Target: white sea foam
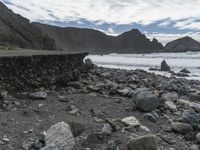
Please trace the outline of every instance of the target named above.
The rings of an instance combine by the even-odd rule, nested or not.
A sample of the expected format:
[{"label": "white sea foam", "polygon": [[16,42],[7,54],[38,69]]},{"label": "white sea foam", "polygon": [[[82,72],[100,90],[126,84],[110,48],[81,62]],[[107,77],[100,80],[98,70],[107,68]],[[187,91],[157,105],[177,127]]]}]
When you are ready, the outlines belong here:
[{"label": "white sea foam", "polygon": [[[169,65],[173,71],[178,72],[182,69],[185,68],[189,70],[191,72],[190,77],[187,78],[190,79],[196,79],[200,80],[200,52],[188,52],[186,53],[161,53],[141,54],[120,54],[100,55],[89,55],[88,57],[96,64],[100,66],[111,68],[132,69],[130,70],[138,69],[142,69],[148,71],[150,67],[156,68],[160,68],[160,65],[163,60],[167,60],[166,61]],[[169,76],[170,74],[166,72],[153,71],[155,72],[155,73],[164,75]]]}]

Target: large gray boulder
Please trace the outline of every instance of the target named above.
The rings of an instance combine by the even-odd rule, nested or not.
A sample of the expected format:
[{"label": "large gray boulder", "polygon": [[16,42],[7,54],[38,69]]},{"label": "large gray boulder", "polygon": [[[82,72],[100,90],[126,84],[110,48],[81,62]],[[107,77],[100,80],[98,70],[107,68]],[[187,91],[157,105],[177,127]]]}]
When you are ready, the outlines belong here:
[{"label": "large gray boulder", "polygon": [[74,148],[75,142],[74,138],[70,129],[70,127],[67,123],[63,122],[60,122],[60,123],[53,125],[47,132],[45,136],[45,138],[46,146],[40,150],[70,150]]},{"label": "large gray boulder", "polygon": [[157,141],[156,136],[154,135],[149,135],[145,136],[142,136],[138,138],[131,139],[127,145],[127,150],[158,150]]},{"label": "large gray boulder", "polygon": [[152,92],[147,90],[139,90],[132,95],[134,96],[132,96],[137,108],[141,110],[141,111],[148,112],[149,112],[159,107],[160,104],[158,99],[156,95],[152,94]]}]

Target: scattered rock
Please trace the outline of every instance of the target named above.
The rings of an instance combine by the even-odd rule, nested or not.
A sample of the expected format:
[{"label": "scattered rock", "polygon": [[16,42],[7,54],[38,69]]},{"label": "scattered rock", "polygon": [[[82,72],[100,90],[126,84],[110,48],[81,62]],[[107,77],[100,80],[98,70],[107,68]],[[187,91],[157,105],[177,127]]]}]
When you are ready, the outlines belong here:
[{"label": "scattered rock", "polygon": [[177,109],[177,108],[173,101],[166,101],[165,103],[165,107],[170,110],[172,111],[176,111]]},{"label": "scattered rock", "polygon": [[162,94],[161,99],[165,101],[171,101],[176,102],[178,99],[178,94],[176,93],[164,93],[166,94]]},{"label": "scattered rock", "polygon": [[190,124],[177,122],[173,122],[172,124],[172,128],[173,130],[178,132],[182,134],[185,134],[189,132],[193,131],[193,128]]},{"label": "scattered rock", "polygon": [[38,100],[42,99],[46,99],[47,97],[47,93],[43,91],[38,91],[40,92],[35,92],[30,94],[30,98],[33,99]]},{"label": "scattered rock", "polygon": [[121,90],[117,90],[117,93],[122,96],[127,96],[130,90],[127,88]]},{"label": "scattered rock", "polygon": [[182,114],[182,122],[184,122],[190,124],[195,128],[197,128],[197,127],[200,123],[200,113],[197,113],[193,110],[185,110]]},{"label": "scattered rock", "polygon": [[131,116],[129,117],[127,117],[121,120],[125,125],[129,126],[133,126],[133,127],[141,125],[140,124],[139,122],[135,117]]},{"label": "scattered rock", "polygon": [[94,65],[91,59],[87,58],[89,59],[85,59],[85,69],[88,70],[93,68],[94,66]]},{"label": "scattered rock", "polygon": [[151,113],[145,113],[144,115],[144,119],[145,118],[151,122],[155,123],[156,121],[157,123],[157,118]]},{"label": "scattered rock", "polygon": [[120,150],[119,147],[118,148],[115,142],[116,141],[111,140],[109,141],[108,141],[107,145],[106,150]]},{"label": "scattered rock", "polygon": [[70,150],[74,148],[75,142],[74,138],[70,129],[70,127],[67,123],[63,122],[61,122],[52,126],[47,132],[45,136],[45,138],[46,146],[41,150],[62,150]]},{"label": "scattered rock", "polygon": [[188,77],[190,76],[186,73],[182,72],[179,72],[177,73],[172,74],[179,77]]},{"label": "scattered rock", "polygon": [[157,108],[158,108],[158,107],[160,104],[158,99],[157,96],[156,96],[149,91],[143,91],[145,90],[141,91],[140,91],[134,94],[133,97],[134,100],[137,108],[143,111],[148,112],[149,112]]},{"label": "scattered rock", "polygon": [[146,136],[142,136],[138,138],[132,139],[131,139],[127,145],[127,150],[158,150],[157,141],[156,136],[154,135],[148,135]]},{"label": "scattered rock", "polygon": [[181,70],[180,71],[180,72],[187,73],[192,73],[185,68]]},{"label": "scattered rock", "polygon": [[200,113],[200,104],[198,103],[193,102],[189,104],[189,107],[193,108],[194,110]]},{"label": "scattered rock", "polygon": [[200,142],[200,132],[196,134],[196,138],[199,144]]},{"label": "scattered rock", "polygon": [[170,71],[170,67],[166,62],[164,59],[161,64],[161,71]]},{"label": "scattered rock", "polygon": [[104,124],[104,125],[101,131],[97,133],[99,134],[97,135],[104,136],[110,136],[112,133],[112,129],[109,123],[108,123]]}]

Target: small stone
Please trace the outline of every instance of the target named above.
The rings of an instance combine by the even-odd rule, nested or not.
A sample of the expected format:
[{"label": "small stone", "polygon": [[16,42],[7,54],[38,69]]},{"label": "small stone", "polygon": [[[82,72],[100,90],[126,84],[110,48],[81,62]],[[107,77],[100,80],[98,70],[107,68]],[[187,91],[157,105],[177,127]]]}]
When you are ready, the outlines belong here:
[{"label": "small stone", "polygon": [[126,88],[125,89],[119,90],[117,90],[117,93],[122,96],[127,96],[130,90]]},{"label": "small stone", "polygon": [[145,135],[147,136],[142,136],[138,138],[131,139],[128,143],[127,146],[127,150],[158,150],[157,141],[156,136],[154,135]]},{"label": "small stone", "polygon": [[144,119],[145,118],[151,122],[155,123],[156,121],[157,123],[157,119],[153,114],[149,113],[145,113],[144,115]]},{"label": "small stone", "polygon": [[38,104],[38,107],[40,107],[44,106],[44,104]]},{"label": "small stone", "polygon": [[135,126],[133,127],[138,126],[140,125],[140,124],[138,120],[139,119],[134,118],[136,117],[131,116],[129,117],[127,117],[121,120],[125,125],[130,126]]},{"label": "small stone", "polygon": [[194,146],[193,144],[190,148],[190,150],[199,150],[199,146],[194,144]]},{"label": "small stone", "polygon": [[107,136],[110,136],[112,134],[112,130],[111,126],[107,123],[105,124],[104,125],[102,129],[99,133],[99,134]]},{"label": "small stone", "polygon": [[30,94],[30,97],[33,99],[39,100],[42,99],[46,99],[47,95],[47,93],[43,91],[38,91],[40,92],[35,92]]},{"label": "small stone", "polygon": [[173,130],[178,132],[182,134],[185,134],[189,132],[193,131],[193,128],[190,124],[178,122],[173,122],[172,124],[172,128]]},{"label": "small stone", "polygon": [[9,138],[5,137],[3,137],[2,140],[3,142],[7,142],[7,143],[11,140]]},{"label": "small stone", "polygon": [[165,104],[166,108],[167,108],[172,111],[176,111],[177,109],[177,108],[173,101],[166,101]]},{"label": "small stone", "polygon": [[177,102],[178,104],[183,105],[189,105],[190,103],[190,101],[188,100],[182,99],[178,99]]},{"label": "small stone", "polygon": [[200,142],[200,132],[196,134],[196,138],[199,144]]}]

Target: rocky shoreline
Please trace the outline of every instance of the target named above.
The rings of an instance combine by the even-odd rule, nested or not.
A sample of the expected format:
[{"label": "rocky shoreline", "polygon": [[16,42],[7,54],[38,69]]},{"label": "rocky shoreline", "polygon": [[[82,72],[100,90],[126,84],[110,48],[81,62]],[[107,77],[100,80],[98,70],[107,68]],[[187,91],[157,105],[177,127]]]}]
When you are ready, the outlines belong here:
[{"label": "rocky shoreline", "polygon": [[55,149],[78,150],[154,150],[158,149],[163,150],[198,150],[200,145],[200,81],[191,80],[187,80],[183,78],[177,78],[173,76],[170,78],[140,70],[136,70],[132,71],[116,69],[111,69],[93,66],[90,61],[86,61],[85,67],[85,71],[80,74],[79,80],[70,82],[63,87],[54,86],[48,89],[42,88],[35,89],[34,92],[27,91],[23,92],[19,92],[13,95],[6,91],[1,91],[0,108],[0,150],[53,150]]}]

